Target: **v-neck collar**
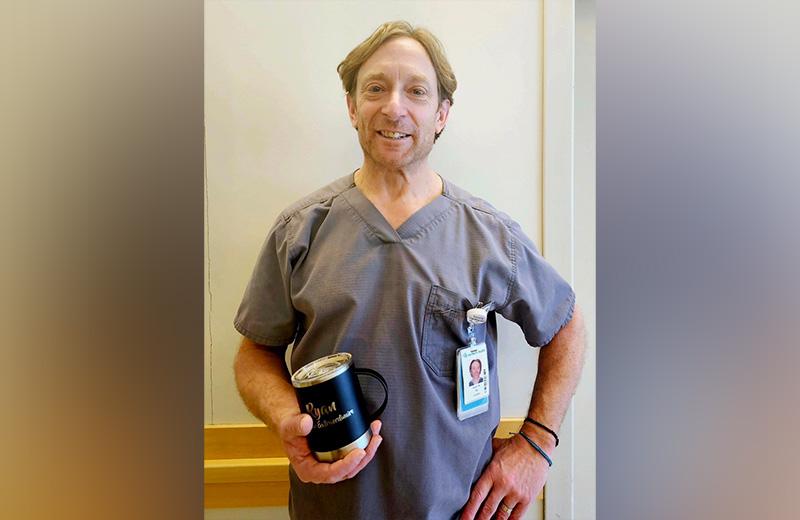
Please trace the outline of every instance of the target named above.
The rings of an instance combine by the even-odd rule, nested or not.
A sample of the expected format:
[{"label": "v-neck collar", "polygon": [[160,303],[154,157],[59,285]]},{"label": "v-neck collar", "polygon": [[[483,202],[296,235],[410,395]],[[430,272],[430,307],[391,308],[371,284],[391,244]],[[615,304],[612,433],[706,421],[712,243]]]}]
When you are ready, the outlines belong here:
[{"label": "v-neck collar", "polygon": [[342,195],[352,208],[356,211],[370,231],[383,242],[394,243],[414,238],[422,233],[452,206],[453,202],[446,196],[449,191],[447,182],[442,176],[443,192],[433,200],[412,214],[400,227],[395,230],[373,203],[367,198],[354,183],[354,171],[350,176],[351,184],[349,189],[345,191]]}]

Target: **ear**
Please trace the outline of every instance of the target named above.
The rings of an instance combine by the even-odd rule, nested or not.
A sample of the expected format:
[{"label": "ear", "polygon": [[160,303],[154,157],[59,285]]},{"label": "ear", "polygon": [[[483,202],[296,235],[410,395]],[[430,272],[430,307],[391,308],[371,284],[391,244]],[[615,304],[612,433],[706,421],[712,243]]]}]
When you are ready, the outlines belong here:
[{"label": "ear", "polygon": [[450,106],[450,100],[443,100],[440,105],[437,111],[436,118],[435,128],[437,134],[441,132],[444,128],[449,114]]},{"label": "ear", "polygon": [[357,115],[356,104],[351,95],[348,92],[345,97],[347,105],[349,117],[351,121],[351,125],[355,128],[357,128]]}]

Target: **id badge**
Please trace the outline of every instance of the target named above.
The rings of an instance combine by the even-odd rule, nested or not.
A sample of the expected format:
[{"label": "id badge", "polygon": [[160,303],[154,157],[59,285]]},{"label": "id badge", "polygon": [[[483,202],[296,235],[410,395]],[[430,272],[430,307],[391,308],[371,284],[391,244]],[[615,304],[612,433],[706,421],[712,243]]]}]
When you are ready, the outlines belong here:
[{"label": "id badge", "polygon": [[457,416],[459,420],[464,420],[487,411],[489,402],[489,380],[487,350],[486,343],[475,344],[458,349],[456,353],[457,379]]}]

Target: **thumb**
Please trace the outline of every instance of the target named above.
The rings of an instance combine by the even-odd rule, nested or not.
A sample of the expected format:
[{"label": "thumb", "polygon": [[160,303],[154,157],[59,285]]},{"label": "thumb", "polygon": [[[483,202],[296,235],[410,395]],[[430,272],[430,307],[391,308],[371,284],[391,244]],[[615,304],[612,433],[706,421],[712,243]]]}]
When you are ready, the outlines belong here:
[{"label": "thumb", "polygon": [[295,414],[284,419],[282,423],[282,428],[284,435],[289,437],[302,436],[307,436],[311,431],[313,424],[311,416],[307,414]]}]

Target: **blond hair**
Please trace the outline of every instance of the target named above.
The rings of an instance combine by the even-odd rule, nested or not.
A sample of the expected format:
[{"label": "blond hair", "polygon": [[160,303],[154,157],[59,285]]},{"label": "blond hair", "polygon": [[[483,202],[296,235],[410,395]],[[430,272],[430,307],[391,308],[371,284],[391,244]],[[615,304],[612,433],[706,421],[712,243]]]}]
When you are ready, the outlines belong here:
[{"label": "blond hair", "polygon": [[424,28],[415,28],[409,23],[405,21],[394,21],[382,24],[365,40],[352,50],[338,66],[337,71],[341,79],[345,91],[353,100],[356,87],[357,75],[360,68],[378,48],[390,39],[404,36],[412,38],[420,43],[425,49],[432,63],[436,73],[438,89],[438,104],[447,99],[453,105],[453,94],[457,86],[456,78],[447,59],[441,42],[428,30]]}]

